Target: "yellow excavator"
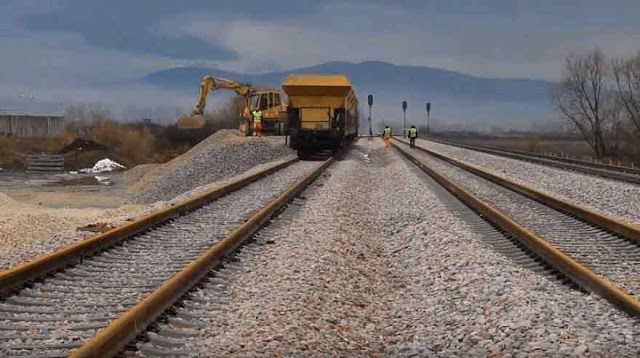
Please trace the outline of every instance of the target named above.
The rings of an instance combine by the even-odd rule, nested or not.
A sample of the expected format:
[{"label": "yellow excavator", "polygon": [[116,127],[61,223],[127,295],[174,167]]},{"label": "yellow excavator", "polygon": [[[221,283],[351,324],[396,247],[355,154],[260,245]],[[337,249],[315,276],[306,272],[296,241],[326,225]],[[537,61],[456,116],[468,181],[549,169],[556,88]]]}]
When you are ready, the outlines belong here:
[{"label": "yellow excavator", "polygon": [[251,130],[252,112],[257,109],[261,110],[263,115],[262,124],[262,133],[268,133],[270,132],[279,135],[284,133],[284,126],[286,118],[286,110],[285,105],[278,90],[269,89],[259,90],[249,84],[223,78],[215,77],[208,75],[201,80],[198,100],[195,110],[188,116],[182,116],[177,120],[178,128],[182,130],[191,130],[204,128],[206,124],[204,113],[207,97],[210,91],[220,89],[232,90],[245,99],[245,106],[240,116],[240,121],[239,130],[246,135],[251,135]]}]

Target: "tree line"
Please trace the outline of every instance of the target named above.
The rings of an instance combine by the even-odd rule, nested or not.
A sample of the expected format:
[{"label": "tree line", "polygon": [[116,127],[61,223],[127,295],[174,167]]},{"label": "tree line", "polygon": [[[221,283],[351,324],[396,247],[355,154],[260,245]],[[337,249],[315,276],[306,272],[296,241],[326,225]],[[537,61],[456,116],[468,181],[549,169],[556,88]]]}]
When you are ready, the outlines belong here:
[{"label": "tree line", "polygon": [[582,54],[574,54],[566,58],[563,75],[553,94],[554,103],[559,112],[576,127],[593,150],[595,157],[599,159],[610,158],[619,158],[638,159],[640,155],[640,147],[636,144],[640,139],[640,53],[627,58],[608,58],[601,50],[597,48]]}]

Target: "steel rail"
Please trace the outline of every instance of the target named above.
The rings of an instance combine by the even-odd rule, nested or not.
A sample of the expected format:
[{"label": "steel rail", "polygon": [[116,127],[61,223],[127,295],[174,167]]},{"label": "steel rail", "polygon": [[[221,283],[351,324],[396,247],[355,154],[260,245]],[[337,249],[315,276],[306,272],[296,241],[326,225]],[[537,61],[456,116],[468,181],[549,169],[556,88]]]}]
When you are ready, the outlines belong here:
[{"label": "steel rail", "polygon": [[103,249],[114,245],[136,234],[161,224],[205,205],[221,197],[238,190],[262,178],[280,170],[298,161],[297,157],[266,168],[259,172],[212,189],[164,209],[145,215],[123,225],[101,234],[96,235],[70,245],[54,252],[44,255],[1,272],[0,273],[0,294],[5,295],[31,281],[74,263]]},{"label": "steel rail", "polygon": [[[427,165],[405,150],[394,144],[394,148],[410,160],[431,177],[453,194],[459,198],[467,205],[485,217],[490,221],[519,240],[532,251],[586,290],[598,294],[632,315],[636,316],[640,315],[640,301],[614,284],[572,258],[531,231],[513,220],[467,190]],[[483,171],[469,165],[422,148],[416,147],[420,150],[467,170],[469,168],[471,172],[500,185],[510,182],[506,179],[487,173],[480,175]],[[625,227],[635,230],[636,235],[640,235],[640,229],[636,228],[624,223],[620,223],[620,227]],[[537,198],[530,197],[531,199],[538,200],[548,196],[539,192]],[[534,190],[511,182],[513,188],[522,187],[521,189]],[[566,207],[576,207],[575,205],[565,202]],[[614,220],[606,217],[606,221]],[[553,198],[556,202],[561,199]],[[598,213],[592,213],[600,217]]]},{"label": "steel rail", "polygon": [[177,300],[207,274],[219,261],[223,257],[231,252],[260,228],[290,201],[316,179],[335,160],[332,158],[327,160],[312,172],[293,185],[285,192],[269,203],[245,222],[238,227],[179,272],[175,274],[141,301],[97,333],[93,338],[71,353],[70,357],[110,357],[116,354],[123,348]]},{"label": "steel rail", "polygon": [[634,184],[640,184],[640,168],[635,168],[599,163],[589,162],[577,159],[557,157],[534,153],[529,153],[521,151],[500,149],[473,145],[436,139],[428,139],[433,142],[443,144],[505,157],[513,159],[521,160],[558,168],[574,170],[575,171]]},{"label": "steel rail", "polygon": [[[419,146],[415,148],[430,155],[447,162],[472,173],[523,195],[558,210],[566,212],[580,219],[594,224],[607,229],[619,235],[624,236],[640,244],[640,227],[634,225],[609,216],[604,215],[593,210],[569,202],[557,196],[543,192],[528,186],[514,182],[508,179],[489,172],[471,164],[465,162]],[[409,144],[407,142],[399,140],[400,143]]]}]

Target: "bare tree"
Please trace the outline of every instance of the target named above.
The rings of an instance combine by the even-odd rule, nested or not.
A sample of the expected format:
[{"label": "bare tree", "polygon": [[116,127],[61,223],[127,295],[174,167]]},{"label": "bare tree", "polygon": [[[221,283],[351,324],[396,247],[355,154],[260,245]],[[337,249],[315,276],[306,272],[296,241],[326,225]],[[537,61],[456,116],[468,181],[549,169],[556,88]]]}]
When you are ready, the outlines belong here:
[{"label": "bare tree", "polygon": [[98,104],[87,104],[81,103],[79,104],[71,105],[66,108],[64,116],[68,121],[73,122],[84,122],[88,123],[95,122],[107,121],[112,120],[113,116],[110,110],[106,107],[102,105]]},{"label": "bare tree", "polygon": [[82,104],[69,105],[65,110],[65,114],[64,115],[69,127],[74,128],[77,136],[84,137],[92,137],[92,129],[101,123],[106,123],[113,120],[113,116],[110,110],[105,106],[98,104]]},{"label": "bare tree", "polygon": [[640,53],[629,59],[618,59],[613,61],[613,69],[617,90],[618,98],[624,110],[625,117],[635,129],[636,135],[640,138]]},{"label": "bare tree", "polygon": [[559,111],[577,127],[587,142],[592,147],[597,158],[605,157],[615,150],[613,142],[607,143],[607,136],[614,131],[617,125],[618,113],[618,108],[610,78],[610,70],[604,55],[598,48],[583,55],[572,55],[566,59],[564,75],[554,94],[554,101]]}]

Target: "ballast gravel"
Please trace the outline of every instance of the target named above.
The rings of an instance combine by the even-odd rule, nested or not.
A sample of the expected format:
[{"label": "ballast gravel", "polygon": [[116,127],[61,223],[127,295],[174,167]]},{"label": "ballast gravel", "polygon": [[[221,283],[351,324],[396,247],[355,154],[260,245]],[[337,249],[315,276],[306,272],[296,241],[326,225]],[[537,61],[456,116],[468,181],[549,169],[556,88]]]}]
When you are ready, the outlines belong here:
[{"label": "ballast gravel", "polygon": [[[413,312],[414,319],[405,317],[397,321],[415,335],[413,340],[398,336],[397,352],[401,355],[438,356],[534,356],[546,357],[567,356],[602,356],[631,357],[640,352],[640,322],[615,308],[602,298],[571,289],[541,275],[517,266],[480,243],[476,234],[469,232],[467,227],[449,213],[440,210],[433,200],[412,202],[411,207],[420,207],[428,213],[425,218],[416,218],[414,222],[408,221],[404,225],[397,219],[398,226],[407,228],[394,236],[405,243],[407,249],[399,252],[390,263],[398,268],[407,290],[401,296],[408,298],[408,305],[400,305],[400,312]],[[397,212],[402,211],[402,204],[398,203]],[[430,192],[424,191],[422,197],[429,196]],[[389,231],[398,230],[391,225]],[[434,165],[438,171],[443,168]]]},{"label": "ballast gravel", "polygon": [[[9,298],[11,304],[6,312],[6,306],[0,306],[0,355],[17,353],[25,346],[33,346],[33,356],[51,356],[51,343],[66,344],[81,343],[95,334],[95,330],[103,327],[123,310],[128,309],[163,282],[241,224],[249,217],[320,165],[314,162],[298,162],[219,199],[199,209],[143,234],[97,256],[86,259],[81,263]],[[35,315],[31,313],[33,306],[48,307],[53,313]],[[21,327],[34,327],[42,338],[33,339],[31,332],[24,332]],[[93,313],[76,315],[74,310],[83,309],[93,309]],[[70,309],[68,315],[59,313]]]},{"label": "ballast gravel", "polygon": [[381,226],[376,217],[379,203],[373,201],[371,190],[380,186],[379,177],[366,175],[366,164],[355,154],[336,163],[294,203],[296,213],[288,216],[286,223],[273,225],[264,229],[272,243],[262,247],[261,254],[240,261],[241,269],[228,274],[233,277],[233,284],[225,288],[228,298],[199,338],[189,345],[190,356],[303,356],[307,357],[334,356],[382,356],[384,352],[384,312],[388,312],[390,294],[383,264],[384,248],[379,237]]},{"label": "ballast gravel", "polygon": [[146,184],[142,192],[136,195],[133,200],[137,203],[145,204],[169,200],[185,192],[192,190],[197,187],[242,173],[257,165],[277,160],[295,153],[285,145],[284,139],[243,137],[232,136],[223,140],[215,135],[200,144],[184,155],[189,160],[179,160],[172,164],[170,170]]},{"label": "ballast gravel", "polygon": [[640,225],[640,185],[627,183],[586,174],[560,169],[466,149],[419,139],[416,144],[426,148],[478,166],[495,174],[503,176],[522,184],[530,186],[547,193],[558,195],[575,204],[587,206],[606,215],[620,218],[628,222]]},{"label": "ballast gravel", "polygon": [[571,216],[555,210],[503,187],[422,152],[417,152],[417,157],[429,166],[465,188],[473,194],[533,232],[554,246],[612,282],[629,293],[637,297],[640,292],[640,267],[638,263],[637,254],[640,250],[632,243],[620,239],[615,235],[596,228]]},{"label": "ballast gravel", "polygon": [[430,189],[431,182],[415,170],[392,149],[382,147],[381,141],[361,139],[343,161],[338,162],[295,203],[295,211],[264,230],[268,240],[255,255],[245,254],[239,262],[232,263],[221,279],[230,281],[215,304],[216,313],[207,318],[208,324],[198,337],[189,341],[187,347],[191,356],[310,356],[415,357],[590,356],[635,357],[640,350],[640,323],[602,299],[577,291],[515,264],[493,250],[459,218],[443,205],[436,193]]}]

